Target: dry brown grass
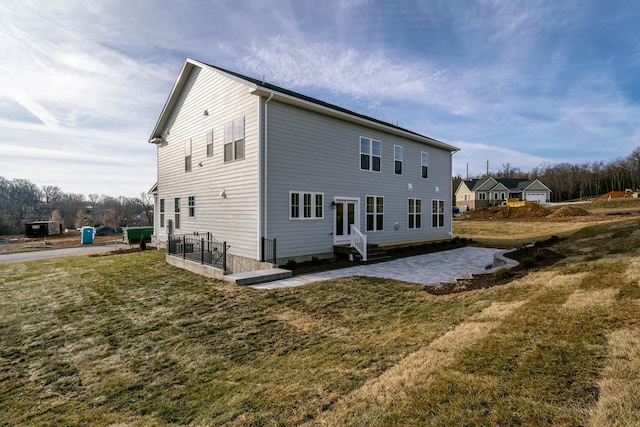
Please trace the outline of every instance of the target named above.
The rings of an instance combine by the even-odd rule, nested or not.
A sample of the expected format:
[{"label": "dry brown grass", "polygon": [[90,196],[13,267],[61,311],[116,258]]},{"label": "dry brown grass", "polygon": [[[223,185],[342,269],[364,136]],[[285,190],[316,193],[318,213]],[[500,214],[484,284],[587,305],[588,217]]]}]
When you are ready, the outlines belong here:
[{"label": "dry brown grass", "polygon": [[608,340],[608,356],[602,371],[602,377],[599,382],[600,392],[600,398],[591,415],[590,425],[595,427],[604,426],[637,426],[639,421],[640,407],[640,367],[640,331],[636,330],[621,329],[610,334]]},{"label": "dry brown grass", "polygon": [[[640,246],[636,233],[640,220],[583,224],[555,249],[569,256],[565,261],[503,286],[436,298],[418,285],[376,278],[344,278],[291,289],[256,291],[188,274],[166,265],[158,251],[95,258],[79,257],[0,266],[0,425],[283,425],[403,425],[633,425],[640,417],[637,397],[640,391],[640,343],[637,326],[640,322]],[[539,222],[524,239],[529,241],[563,232],[548,229],[549,222]],[[482,222],[486,228],[475,228],[474,240],[490,238],[497,232],[492,223]]]},{"label": "dry brown grass", "polygon": [[507,221],[476,221],[464,220],[464,221],[453,221],[453,235],[462,238],[472,239],[480,243],[488,246],[503,247],[511,247],[521,245],[525,243],[541,240],[545,240],[554,235],[560,237],[564,237],[568,236],[577,230],[593,225],[593,222],[583,222],[579,221],[571,222],[552,222],[548,221],[541,224],[537,222]]}]

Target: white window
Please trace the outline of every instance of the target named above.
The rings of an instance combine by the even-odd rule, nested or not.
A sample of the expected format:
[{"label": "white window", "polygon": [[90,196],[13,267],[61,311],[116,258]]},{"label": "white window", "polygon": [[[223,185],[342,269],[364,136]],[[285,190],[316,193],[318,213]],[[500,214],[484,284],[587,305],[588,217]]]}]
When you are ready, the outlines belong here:
[{"label": "white window", "polygon": [[364,137],[360,137],[360,169],[381,172],[381,142],[379,141]]},{"label": "white window", "polygon": [[479,192],[478,195],[478,200],[486,200],[486,193],[484,192]]},{"label": "white window", "polygon": [[409,198],[408,201],[408,229],[417,229],[421,228],[421,199]]},{"label": "white window", "polygon": [[195,217],[195,196],[189,196],[188,199],[188,209],[190,219]]},{"label": "white window", "polygon": [[245,154],[244,149],[244,130],[244,117],[224,125],[224,161],[227,162],[243,159]]},{"label": "white window", "polygon": [[160,227],[165,227],[165,199],[160,199]]},{"label": "white window", "polygon": [[381,196],[366,196],[366,231],[382,231],[384,228],[384,198]]},{"label": "white window", "polygon": [[291,191],[289,199],[290,207],[290,219],[323,219],[323,193],[303,192],[295,192]]},{"label": "white window", "polygon": [[429,156],[427,152],[421,152],[421,174],[422,178],[428,178],[428,166]]},{"label": "white window", "polygon": [[208,157],[212,157],[213,155],[213,142],[214,132],[215,131],[211,130],[207,132],[207,136],[206,155]]},{"label": "white window", "polygon": [[444,227],[444,200],[432,200],[432,227],[437,228]]},{"label": "white window", "polygon": [[175,229],[179,229],[180,227],[180,198],[175,198],[174,201],[174,225]]},{"label": "white window", "polygon": [[398,175],[402,175],[403,155],[403,148],[402,146],[394,145],[394,174]]},{"label": "white window", "polygon": [[191,139],[189,139],[185,141],[185,172],[190,172],[192,169],[192,143]]}]

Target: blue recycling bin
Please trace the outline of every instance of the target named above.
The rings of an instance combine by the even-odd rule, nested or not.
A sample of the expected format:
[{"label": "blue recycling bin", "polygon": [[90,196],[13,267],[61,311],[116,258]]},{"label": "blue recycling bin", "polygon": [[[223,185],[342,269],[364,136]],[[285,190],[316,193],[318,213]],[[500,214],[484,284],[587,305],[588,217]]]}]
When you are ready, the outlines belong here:
[{"label": "blue recycling bin", "polygon": [[94,227],[86,227],[86,226],[81,228],[81,243],[84,244],[92,244],[95,232],[95,231]]}]

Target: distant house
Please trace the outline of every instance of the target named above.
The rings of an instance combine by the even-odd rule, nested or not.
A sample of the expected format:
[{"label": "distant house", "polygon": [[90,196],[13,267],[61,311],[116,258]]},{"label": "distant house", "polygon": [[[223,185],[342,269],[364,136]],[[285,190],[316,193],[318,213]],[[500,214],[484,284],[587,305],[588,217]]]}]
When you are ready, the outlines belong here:
[{"label": "distant house", "polygon": [[521,200],[536,201],[540,203],[549,202],[551,190],[538,179],[533,180],[521,179],[495,179],[489,176],[489,178],[465,180],[461,182],[455,192],[455,205],[463,209],[472,210],[489,206],[501,204],[504,200],[517,198]]},{"label": "distant house", "polygon": [[353,244],[354,235],[366,236],[367,243],[388,246],[443,240],[451,237],[451,187],[452,155],[458,148],[411,131],[289,90],[187,58],[148,142],[157,146],[157,183],[152,189],[155,199],[154,219],[155,239],[160,245],[166,243],[169,234],[201,234],[229,245],[229,254],[248,261],[265,259],[261,239],[277,239],[277,263],[334,255],[334,245]]}]

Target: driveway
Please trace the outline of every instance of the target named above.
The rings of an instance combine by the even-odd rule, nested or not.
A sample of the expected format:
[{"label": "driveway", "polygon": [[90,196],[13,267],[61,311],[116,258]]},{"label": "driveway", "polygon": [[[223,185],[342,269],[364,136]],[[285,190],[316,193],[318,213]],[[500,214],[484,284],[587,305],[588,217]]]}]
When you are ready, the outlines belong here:
[{"label": "driveway", "polygon": [[491,265],[496,254],[505,252],[504,250],[492,248],[468,247],[456,249],[398,259],[369,265],[362,265],[340,269],[307,274],[280,280],[249,286],[255,289],[270,289],[299,286],[318,281],[354,276],[380,277],[428,285],[436,285],[442,282],[455,282],[456,277],[463,277],[471,273],[486,272],[486,266]]},{"label": "driveway", "polygon": [[82,255],[105,251],[113,250],[119,247],[128,246],[122,242],[117,244],[101,245],[86,245],[81,247],[77,247],[54,249],[50,249],[35,251],[10,253],[0,255],[0,264],[38,260],[77,255]]}]

